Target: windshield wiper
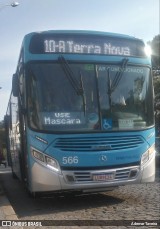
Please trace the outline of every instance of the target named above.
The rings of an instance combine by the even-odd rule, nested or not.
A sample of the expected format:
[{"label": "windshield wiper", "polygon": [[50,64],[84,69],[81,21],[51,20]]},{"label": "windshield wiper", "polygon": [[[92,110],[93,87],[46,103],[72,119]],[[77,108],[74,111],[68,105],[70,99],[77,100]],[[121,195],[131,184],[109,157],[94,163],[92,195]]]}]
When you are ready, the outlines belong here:
[{"label": "windshield wiper", "polygon": [[108,66],[107,70],[107,74],[108,82],[107,86],[108,90],[107,95],[108,93],[109,101],[110,110],[112,113],[112,109],[111,102],[112,104],[111,97],[111,96],[114,91],[118,85],[121,79],[126,68],[128,63],[128,59],[126,57],[125,60],[124,58],[120,67],[120,70],[118,71],[117,72],[115,76],[115,77],[111,83],[110,73],[110,69]]},{"label": "windshield wiper", "polygon": [[83,102],[83,103],[84,117],[86,114],[86,98],[84,90],[84,86],[83,79],[81,71],[80,72],[80,78],[81,88],[83,93],[81,94]]},{"label": "windshield wiper", "polygon": [[74,75],[74,74],[68,63],[64,57],[62,56],[60,56],[59,59],[58,59],[61,65],[63,70],[65,73],[65,74],[70,82],[75,91],[76,91],[77,95],[82,95],[83,91],[82,87],[79,84],[79,83]]},{"label": "windshield wiper", "polygon": [[110,72],[110,68],[107,68],[107,74],[108,82],[107,87],[108,85],[107,89],[108,87],[108,92],[107,92],[109,99],[109,106],[111,110],[111,96],[112,92],[111,89],[111,85]]},{"label": "windshield wiper", "polygon": [[80,71],[80,81],[79,83],[75,76],[66,59],[61,55],[58,60],[59,60],[60,63],[64,72],[71,84],[73,88],[76,92],[78,96],[82,96],[84,112],[84,117],[86,113],[86,99],[84,91],[84,87],[83,82],[82,74]]},{"label": "windshield wiper", "polygon": [[128,63],[128,59],[126,58],[124,58],[121,65],[120,66],[119,72],[118,70],[117,72],[114,79],[113,80],[113,81],[110,87],[111,93],[115,90],[119,83],[121,79],[126,68]]}]

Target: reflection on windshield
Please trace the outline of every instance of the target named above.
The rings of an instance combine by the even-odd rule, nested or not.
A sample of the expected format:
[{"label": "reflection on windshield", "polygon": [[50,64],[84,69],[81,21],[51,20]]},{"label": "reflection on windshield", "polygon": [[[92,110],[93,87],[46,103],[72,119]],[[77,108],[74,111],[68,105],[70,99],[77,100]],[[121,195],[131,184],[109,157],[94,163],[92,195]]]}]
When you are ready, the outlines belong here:
[{"label": "reflection on windshield", "polygon": [[[98,104],[95,74],[94,65],[86,65],[76,64],[69,66],[67,62],[55,64],[34,64],[30,65],[30,70],[29,72],[30,76],[29,84],[30,82],[29,90],[29,94],[33,98],[30,100],[37,104],[32,105],[32,109],[29,104],[29,110],[35,110],[34,113],[30,111],[30,122],[32,127],[40,129],[61,131],[66,130],[95,130],[100,128],[99,121]],[[38,114],[38,118],[36,117],[36,113]],[[37,81],[36,79],[32,76],[36,76]],[[36,122],[38,122],[38,127],[36,123]]]},{"label": "reflection on windshield", "polygon": [[[146,68],[129,66],[124,69],[121,69],[121,66],[108,66],[98,66],[98,76],[99,88],[100,102],[102,117],[102,127],[104,130],[125,129],[145,128],[148,126],[153,125],[152,94],[152,85],[150,81],[149,74],[149,69]],[[120,78],[117,77],[117,72],[123,72]]]},{"label": "reflection on windshield", "polygon": [[56,63],[37,63],[29,64],[28,69],[29,82],[28,91],[28,107],[29,121],[32,128],[37,129],[51,131],[108,131],[132,129],[142,129],[153,125],[152,83],[150,81],[149,69],[144,67],[139,67],[127,65],[127,59],[118,65],[104,65],[82,64],[70,64],[64,59]]},{"label": "reflection on windshield", "polygon": [[[120,67],[117,71],[115,75],[113,80],[111,82],[110,73],[110,69],[108,66],[107,73],[107,78],[108,84],[107,82],[108,88],[108,96],[110,109],[112,109],[111,98],[112,93],[114,92],[118,85],[121,80],[122,77],[127,65],[128,61],[129,60],[125,58],[125,60],[124,58]],[[120,99],[123,101],[123,98]]]}]

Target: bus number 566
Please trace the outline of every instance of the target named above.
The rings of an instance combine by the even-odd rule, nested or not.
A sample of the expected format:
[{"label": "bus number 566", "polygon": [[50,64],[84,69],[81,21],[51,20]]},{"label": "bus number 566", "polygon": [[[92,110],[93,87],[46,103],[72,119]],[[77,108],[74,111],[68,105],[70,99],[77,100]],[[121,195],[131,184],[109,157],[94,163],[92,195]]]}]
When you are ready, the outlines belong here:
[{"label": "bus number 566", "polygon": [[63,157],[62,159],[62,163],[65,164],[77,164],[78,162],[78,157],[76,156],[73,157],[71,156],[67,157]]}]

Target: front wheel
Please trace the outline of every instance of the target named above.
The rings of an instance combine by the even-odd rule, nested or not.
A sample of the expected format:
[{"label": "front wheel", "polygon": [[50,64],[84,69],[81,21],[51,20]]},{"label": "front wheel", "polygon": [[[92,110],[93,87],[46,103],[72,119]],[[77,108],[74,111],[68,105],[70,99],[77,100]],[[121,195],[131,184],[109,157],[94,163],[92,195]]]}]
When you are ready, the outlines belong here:
[{"label": "front wheel", "polygon": [[17,177],[15,173],[13,172],[13,168],[12,170],[12,177],[13,179],[17,179]]}]

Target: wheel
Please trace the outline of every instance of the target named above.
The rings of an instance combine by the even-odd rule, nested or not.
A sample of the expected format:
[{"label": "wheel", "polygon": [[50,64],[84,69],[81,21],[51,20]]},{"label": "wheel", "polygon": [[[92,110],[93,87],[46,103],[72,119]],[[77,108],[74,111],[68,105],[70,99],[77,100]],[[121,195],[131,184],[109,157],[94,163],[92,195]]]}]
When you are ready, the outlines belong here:
[{"label": "wheel", "polygon": [[12,170],[12,178],[14,179],[18,179],[16,175],[13,170],[13,167]]},{"label": "wheel", "polygon": [[17,178],[16,174],[12,171],[12,177],[13,179],[17,179]]}]

